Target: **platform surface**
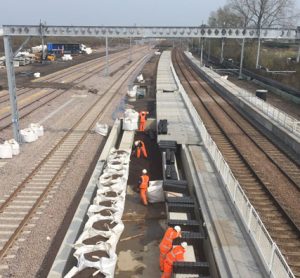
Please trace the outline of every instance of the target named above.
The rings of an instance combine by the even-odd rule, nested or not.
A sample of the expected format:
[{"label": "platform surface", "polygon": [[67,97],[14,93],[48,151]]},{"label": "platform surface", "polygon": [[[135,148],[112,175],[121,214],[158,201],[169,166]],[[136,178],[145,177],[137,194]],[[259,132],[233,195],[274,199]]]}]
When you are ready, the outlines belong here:
[{"label": "platform surface", "polygon": [[[200,137],[196,129],[190,113],[184,101],[180,87],[176,82],[171,67],[172,62],[171,59],[171,51],[164,51],[160,59],[157,75],[157,92],[156,96],[157,116],[157,124],[161,120],[166,119],[168,122],[167,126],[168,130],[167,134],[160,134],[157,136],[158,142],[161,140],[172,140],[177,141],[178,144],[199,144],[201,141]],[[164,92],[165,89],[173,90],[173,92]]]},{"label": "platform surface", "polygon": [[202,146],[189,146],[184,148],[184,152],[187,153],[191,160],[189,164],[195,167],[189,167],[194,177],[193,180],[197,197],[201,205],[201,209],[211,242],[214,255],[223,278],[224,277],[267,277],[263,266],[259,258],[257,253],[240,221],[235,214],[233,209],[223,190],[223,186],[219,181],[216,173],[206,152]]}]

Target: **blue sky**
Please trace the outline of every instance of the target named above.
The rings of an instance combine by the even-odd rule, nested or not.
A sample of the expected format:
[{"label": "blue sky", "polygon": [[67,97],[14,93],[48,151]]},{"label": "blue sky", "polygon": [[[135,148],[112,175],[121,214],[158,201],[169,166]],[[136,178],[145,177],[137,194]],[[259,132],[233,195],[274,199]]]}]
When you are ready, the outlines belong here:
[{"label": "blue sky", "polygon": [[206,1],[196,0],[111,0],[81,0],[25,0],[0,0],[0,8],[1,12],[0,19],[0,25],[11,24],[38,24],[40,19],[50,25],[135,25],[166,25],[170,26],[181,25],[199,25],[206,22],[210,12],[224,5],[227,0],[210,0]]}]

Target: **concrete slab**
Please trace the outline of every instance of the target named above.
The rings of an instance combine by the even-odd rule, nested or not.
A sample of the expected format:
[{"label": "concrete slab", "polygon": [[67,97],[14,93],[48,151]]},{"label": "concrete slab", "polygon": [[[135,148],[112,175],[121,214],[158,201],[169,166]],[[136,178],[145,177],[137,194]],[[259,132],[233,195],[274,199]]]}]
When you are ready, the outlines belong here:
[{"label": "concrete slab", "polygon": [[188,216],[187,213],[175,212],[170,212],[169,215],[169,219],[174,220],[188,220]]},{"label": "concrete slab", "polygon": [[[171,51],[164,51],[160,59],[159,65],[159,69],[157,73],[157,93],[156,97],[157,115],[157,124],[161,119],[166,119],[168,122],[168,133],[164,135],[158,135],[156,140],[172,140],[177,141],[178,144],[199,144],[201,141],[199,134],[196,129],[195,124],[192,118],[189,110],[182,95],[181,88],[177,82],[172,70]],[[176,86],[176,91],[174,88],[173,92],[163,92],[166,88],[170,88],[174,87],[174,83]],[[161,78],[161,73],[163,76],[167,75],[171,79]],[[167,86],[166,82],[171,82]]]},{"label": "concrete slab", "polygon": [[119,149],[126,150],[130,152],[131,152],[132,147],[133,143],[134,136],[135,132],[133,131],[124,131],[123,134],[122,139],[120,143]]}]

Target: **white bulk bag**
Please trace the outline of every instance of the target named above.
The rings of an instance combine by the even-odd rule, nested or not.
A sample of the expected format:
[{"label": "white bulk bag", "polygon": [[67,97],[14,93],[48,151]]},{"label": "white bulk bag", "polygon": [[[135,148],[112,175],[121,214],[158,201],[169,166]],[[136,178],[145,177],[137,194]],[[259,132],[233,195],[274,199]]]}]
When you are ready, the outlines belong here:
[{"label": "white bulk bag", "polygon": [[123,130],[133,131],[138,129],[138,122],[134,120],[133,120],[130,118],[124,118],[123,121]]},{"label": "white bulk bag", "polygon": [[41,77],[40,76],[40,74],[41,73],[38,72],[34,73],[34,77],[37,78]]},{"label": "white bulk bag", "polygon": [[121,183],[117,183],[107,186],[98,186],[99,189],[97,191],[98,196],[100,194],[104,194],[104,196],[106,192],[108,192],[112,191],[117,193],[118,194],[122,192],[122,191],[126,189],[127,185],[127,183],[125,182],[119,182]]},{"label": "white bulk bag", "polygon": [[21,138],[23,142],[28,143],[36,141],[38,138],[37,132],[36,134],[31,128],[24,128],[26,129],[20,130],[20,132]]},{"label": "white bulk bag", "polygon": [[103,136],[107,136],[108,132],[108,126],[109,125],[105,124],[96,123],[95,132]]},{"label": "white bulk bag", "polygon": [[37,135],[39,137],[43,136],[44,134],[44,130],[43,126],[37,123],[30,123],[28,127],[34,131]]},{"label": "white bulk bag", "polygon": [[137,112],[133,109],[126,109],[124,113],[124,118],[130,119],[135,122],[135,121],[138,122],[139,118],[139,113]]},{"label": "white bulk bag", "polygon": [[163,187],[163,182],[160,180],[156,181],[151,181],[149,182],[149,186],[147,190],[147,195],[149,203],[154,203],[163,202],[165,201]]},{"label": "white bulk bag", "polygon": [[113,215],[114,219],[119,220],[121,220],[122,216],[122,214],[119,210],[118,208],[114,203],[111,207],[107,207],[96,205],[90,205],[87,213],[88,217],[90,217],[98,213],[99,213],[104,210],[108,210],[111,211],[112,214],[110,215]]},{"label": "white bulk bag", "polygon": [[[83,246],[76,250],[74,254],[78,262],[78,266],[77,267],[73,267],[65,277],[66,278],[70,278],[82,270],[89,267],[90,268],[95,268],[105,275],[106,278],[113,278],[117,259],[117,256],[113,250],[111,250],[109,244],[102,243],[104,244],[102,244],[91,246]],[[109,258],[104,258],[106,257],[101,258],[97,261],[93,262],[85,259],[84,254],[93,252],[98,250],[105,251],[108,253]]]},{"label": "white bulk bag", "polygon": [[20,147],[18,142],[16,141],[14,140],[16,139],[11,139],[7,141],[5,141],[6,144],[7,142],[10,146],[12,150],[12,154],[14,155],[18,155],[20,152]]},{"label": "white bulk bag", "polygon": [[0,158],[4,159],[7,158],[12,158],[13,155],[11,145],[9,143],[5,142],[3,143],[5,144],[0,144]]},{"label": "white bulk bag", "polygon": [[137,91],[132,90],[128,90],[127,93],[127,95],[131,98],[135,98],[136,97]]},{"label": "white bulk bag", "polygon": [[144,79],[142,74],[141,74],[137,76],[137,80],[138,82],[142,82]]},{"label": "white bulk bag", "polygon": [[[85,230],[80,236],[76,242],[73,246],[76,250],[77,249],[83,246],[93,246],[93,244],[88,245],[83,243],[86,240],[93,237],[98,236],[102,236],[108,239],[105,241],[100,241],[94,244],[94,245],[98,245],[104,243],[104,242],[111,245],[113,248],[111,249],[116,249],[112,246],[116,246],[116,245],[118,241],[119,237],[118,233],[114,232],[113,233],[110,229],[109,233],[101,231],[98,231],[94,229],[90,230]],[[107,235],[110,234],[109,236]]]}]

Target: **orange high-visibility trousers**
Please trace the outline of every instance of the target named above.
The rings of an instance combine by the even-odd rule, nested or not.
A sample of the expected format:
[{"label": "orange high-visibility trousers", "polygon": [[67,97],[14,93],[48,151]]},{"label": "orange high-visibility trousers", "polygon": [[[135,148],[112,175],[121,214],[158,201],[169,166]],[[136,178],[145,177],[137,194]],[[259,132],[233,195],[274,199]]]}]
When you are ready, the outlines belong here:
[{"label": "orange high-visibility trousers", "polygon": [[140,189],[140,196],[141,200],[144,205],[148,205],[147,197],[146,193],[147,189]]},{"label": "orange high-visibility trousers", "polygon": [[171,278],[173,267],[173,265],[168,264],[170,263],[164,262],[164,266],[163,273],[161,277],[162,278]]},{"label": "orange high-visibility trousers", "polygon": [[164,267],[164,261],[166,257],[166,252],[165,254],[160,252],[160,270],[163,271]]},{"label": "orange high-visibility trousers", "polygon": [[166,242],[162,242],[159,247],[160,249],[160,268],[162,272],[164,267],[164,262],[166,258],[167,253],[172,249],[172,245],[168,246]]},{"label": "orange high-visibility trousers", "polygon": [[145,129],[146,122],[144,121],[140,121],[139,130],[140,131],[144,131]]},{"label": "orange high-visibility trousers", "polygon": [[146,149],[144,145],[140,146],[142,147],[137,147],[137,152],[136,150],[137,158],[140,158],[141,154],[141,152],[146,159],[147,157],[147,153]]}]

